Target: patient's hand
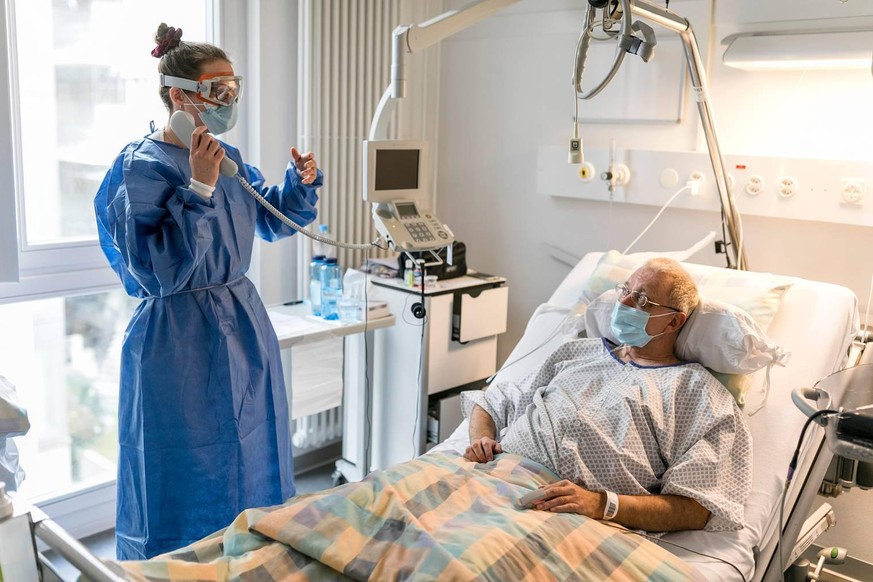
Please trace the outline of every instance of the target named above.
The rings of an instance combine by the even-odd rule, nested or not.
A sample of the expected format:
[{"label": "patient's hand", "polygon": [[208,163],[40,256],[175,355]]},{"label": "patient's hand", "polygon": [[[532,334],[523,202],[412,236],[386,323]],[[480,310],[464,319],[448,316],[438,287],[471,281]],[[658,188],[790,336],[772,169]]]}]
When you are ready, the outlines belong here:
[{"label": "patient's hand", "polygon": [[581,514],[594,519],[602,519],[604,510],[604,502],[601,493],[588,490],[567,480],[563,480],[543,487],[546,492],[546,497],[535,505],[536,509],[554,512],[575,513]]},{"label": "patient's hand", "polygon": [[472,440],[470,445],[466,448],[464,456],[466,459],[474,462],[485,463],[493,460],[495,455],[503,452],[500,443],[496,441],[493,438],[486,436]]}]

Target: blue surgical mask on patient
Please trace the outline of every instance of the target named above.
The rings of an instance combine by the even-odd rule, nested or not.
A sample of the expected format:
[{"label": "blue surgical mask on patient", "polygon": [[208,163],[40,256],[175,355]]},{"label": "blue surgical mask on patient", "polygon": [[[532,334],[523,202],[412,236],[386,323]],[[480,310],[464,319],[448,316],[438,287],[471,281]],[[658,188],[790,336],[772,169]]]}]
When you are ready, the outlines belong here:
[{"label": "blue surgical mask on patient", "polygon": [[652,316],[647,312],[637,308],[633,308],[617,301],[614,307],[611,318],[611,329],[618,343],[636,347],[642,347],[646,345],[653,339],[667,332],[652,336],[647,333],[646,328],[650,317],[671,316],[675,313],[669,313]]}]

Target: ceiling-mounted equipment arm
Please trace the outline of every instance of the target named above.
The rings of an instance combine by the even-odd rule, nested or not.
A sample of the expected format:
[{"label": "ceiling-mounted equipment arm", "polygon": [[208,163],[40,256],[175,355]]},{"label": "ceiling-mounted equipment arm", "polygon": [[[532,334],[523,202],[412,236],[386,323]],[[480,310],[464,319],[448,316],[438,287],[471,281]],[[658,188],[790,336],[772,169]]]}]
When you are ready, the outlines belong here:
[{"label": "ceiling-mounted equipment arm", "polygon": [[403,25],[395,28],[392,34],[392,50],[391,83],[384,93],[378,105],[371,123],[368,140],[387,139],[387,126],[397,99],[405,97],[407,78],[406,54],[421,51],[459,32],[499,11],[521,0],[480,0],[461,10],[450,11],[418,25]]},{"label": "ceiling-mounted equipment arm", "polygon": [[[693,29],[688,20],[647,0],[620,0],[623,16],[620,43],[630,34],[625,27],[631,16],[643,18],[677,33],[682,41],[691,79],[693,94],[698,106],[698,110],[705,137],[717,188],[724,222],[729,240],[728,261],[733,254],[735,267],[746,270],[747,266],[742,246],[739,226],[740,218],[727,184],[727,174],[716,134],[706,85],[705,70]],[[576,79],[577,97],[587,99],[594,95],[593,90],[586,93],[581,93],[581,73],[584,69],[584,61],[587,56],[587,42],[583,50],[577,50]],[[598,92],[615,75],[615,65],[607,79],[596,88]],[[602,0],[589,0],[592,6],[603,6]],[[649,30],[641,29],[644,37],[648,43]],[[648,48],[640,56],[646,60]],[[590,29],[586,29],[582,34],[590,34]],[[590,25],[586,18],[586,27]],[[580,40],[580,49],[584,46]],[[620,46],[617,50],[624,52]],[[618,56],[615,60],[620,63]],[[608,3],[604,10],[608,9]]]}]

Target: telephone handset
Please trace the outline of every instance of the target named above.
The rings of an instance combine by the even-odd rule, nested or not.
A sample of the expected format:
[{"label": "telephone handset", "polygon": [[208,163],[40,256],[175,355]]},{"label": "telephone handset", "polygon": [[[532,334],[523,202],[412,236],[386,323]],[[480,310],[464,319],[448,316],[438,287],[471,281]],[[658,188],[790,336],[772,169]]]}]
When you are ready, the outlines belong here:
[{"label": "telephone handset", "polygon": [[[180,110],[176,110],[172,115],[170,119],[170,128],[176,135],[180,141],[186,145],[190,149],[192,135],[195,128],[194,119],[190,113]],[[238,170],[237,164],[226,155],[220,162],[220,173],[226,176],[232,177],[236,175]]]},{"label": "telephone handset", "polygon": [[429,251],[443,248],[452,244],[454,240],[454,235],[431,211],[424,209],[419,209],[414,201],[395,201],[391,202],[374,204],[372,213],[377,230],[389,243],[396,251]]}]

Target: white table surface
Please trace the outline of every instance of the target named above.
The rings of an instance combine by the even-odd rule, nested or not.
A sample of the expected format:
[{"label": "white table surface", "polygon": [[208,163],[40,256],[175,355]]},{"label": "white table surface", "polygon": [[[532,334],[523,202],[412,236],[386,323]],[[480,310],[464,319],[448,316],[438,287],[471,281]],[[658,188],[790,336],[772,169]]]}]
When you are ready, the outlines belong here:
[{"label": "white table surface", "polygon": [[395,322],[394,314],[364,322],[343,322],[326,320],[320,317],[312,315],[308,304],[304,303],[290,305],[276,305],[266,307],[279,341],[280,348],[284,349],[296,345],[318,341],[332,337],[340,337],[393,326]]}]

